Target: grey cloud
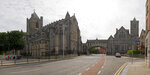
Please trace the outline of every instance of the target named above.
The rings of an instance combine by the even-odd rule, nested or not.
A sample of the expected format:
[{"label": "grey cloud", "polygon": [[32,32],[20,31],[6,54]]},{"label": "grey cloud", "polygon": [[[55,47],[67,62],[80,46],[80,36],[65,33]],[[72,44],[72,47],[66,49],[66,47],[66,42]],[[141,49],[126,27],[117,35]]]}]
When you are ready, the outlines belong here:
[{"label": "grey cloud", "polygon": [[[21,30],[26,31],[26,20],[27,16],[29,18],[34,9],[36,9],[36,14],[37,12],[38,16],[43,16],[44,18],[44,25],[45,25],[54,21],[57,20],[64,18],[67,11],[69,11],[70,15],[73,15],[75,12],[78,21],[81,32],[83,42],[86,42],[87,39],[93,39],[97,37],[98,38],[107,39],[110,35],[114,35],[116,31],[116,28],[121,28],[119,27],[123,26],[127,29],[131,28],[130,27],[130,20],[132,20],[134,16],[135,17],[140,21],[140,30],[144,28],[145,30],[145,6],[146,0],[0,0],[0,10],[3,12],[0,12],[0,31],[4,31],[17,30]],[[111,2],[113,3],[108,3]],[[112,5],[107,5],[110,4]]]}]

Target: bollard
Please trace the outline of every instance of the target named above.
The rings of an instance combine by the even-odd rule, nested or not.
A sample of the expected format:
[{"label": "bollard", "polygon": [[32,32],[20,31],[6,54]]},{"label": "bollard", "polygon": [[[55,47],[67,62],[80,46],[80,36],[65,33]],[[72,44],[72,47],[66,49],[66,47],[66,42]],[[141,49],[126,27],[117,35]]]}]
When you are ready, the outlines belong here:
[{"label": "bollard", "polygon": [[16,64],[16,56],[14,56],[14,64]]},{"label": "bollard", "polygon": [[28,62],[28,56],[27,58],[27,64]]},{"label": "bollard", "polygon": [[2,59],[1,61],[1,67],[3,64]]},{"label": "bollard", "polygon": [[40,56],[38,59],[40,63]]},{"label": "bollard", "polygon": [[14,64],[16,64],[16,58],[14,61]]}]

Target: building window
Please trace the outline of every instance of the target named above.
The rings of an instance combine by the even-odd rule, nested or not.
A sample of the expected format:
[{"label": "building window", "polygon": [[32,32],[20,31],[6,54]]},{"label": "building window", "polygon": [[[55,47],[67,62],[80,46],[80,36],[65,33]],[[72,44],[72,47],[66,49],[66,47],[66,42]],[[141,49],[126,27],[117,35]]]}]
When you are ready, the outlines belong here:
[{"label": "building window", "polygon": [[125,38],[125,35],[122,31],[119,35],[119,38]]},{"label": "building window", "polygon": [[38,21],[36,24],[36,28],[40,28],[39,27]]}]

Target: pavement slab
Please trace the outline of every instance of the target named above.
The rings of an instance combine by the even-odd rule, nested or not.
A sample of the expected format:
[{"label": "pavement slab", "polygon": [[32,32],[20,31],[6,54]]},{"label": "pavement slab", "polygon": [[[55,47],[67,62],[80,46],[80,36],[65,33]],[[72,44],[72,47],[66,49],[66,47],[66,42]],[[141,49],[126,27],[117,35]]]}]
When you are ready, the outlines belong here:
[{"label": "pavement slab", "polygon": [[133,62],[135,63],[130,63],[128,70],[127,75],[150,75],[150,68],[146,67],[145,62]]}]

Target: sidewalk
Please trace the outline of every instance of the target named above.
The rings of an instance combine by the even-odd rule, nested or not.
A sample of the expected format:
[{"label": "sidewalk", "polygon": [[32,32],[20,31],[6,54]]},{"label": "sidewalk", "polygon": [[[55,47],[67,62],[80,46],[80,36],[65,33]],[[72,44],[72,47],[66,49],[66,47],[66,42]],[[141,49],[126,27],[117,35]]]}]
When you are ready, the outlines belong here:
[{"label": "sidewalk", "polygon": [[[65,56],[64,58],[61,58],[61,57],[54,57],[53,58],[51,57],[51,59],[28,59],[28,62],[27,59],[19,59],[19,60],[16,60],[16,64],[14,60],[0,60],[0,68],[1,66],[12,66],[12,65],[21,65],[21,64],[32,64],[32,63],[53,62],[53,61],[67,60],[67,59],[72,59],[74,58],[77,57],[76,55],[72,56],[69,55],[69,57],[68,56]],[[81,55],[81,56],[84,56],[84,55]],[[80,57],[78,56],[78,57]]]},{"label": "sidewalk", "polygon": [[47,59],[43,59],[39,60],[38,59],[36,60],[29,60],[28,62],[26,61],[16,61],[16,63],[14,63],[14,61],[1,62],[0,66],[5,66],[18,65],[24,64],[37,63],[41,62],[54,61],[56,59],[49,59],[51,60]]},{"label": "sidewalk", "polygon": [[[130,63],[126,66],[129,66],[124,69],[124,70],[128,70],[126,71],[127,73],[125,74],[130,75],[150,75],[150,68],[146,67],[144,60],[143,62],[136,62],[132,63],[134,64]],[[124,75],[123,73],[122,75]]]}]

